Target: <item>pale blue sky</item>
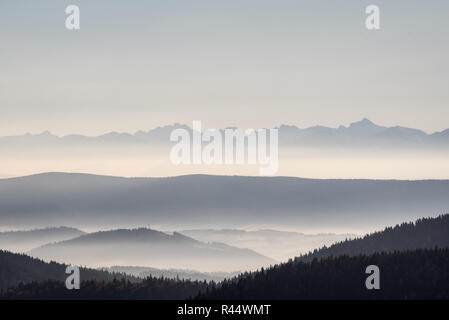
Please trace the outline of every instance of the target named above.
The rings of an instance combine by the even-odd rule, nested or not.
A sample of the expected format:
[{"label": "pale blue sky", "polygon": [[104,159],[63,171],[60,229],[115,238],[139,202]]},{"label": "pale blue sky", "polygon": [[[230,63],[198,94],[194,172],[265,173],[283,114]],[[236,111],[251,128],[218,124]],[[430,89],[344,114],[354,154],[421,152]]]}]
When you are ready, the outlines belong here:
[{"label": "pale blue sky", "polygon": [[[176,122],[189,123],[195,119],[202,120],[205,127],[270,127],[285,123],[303,127],[318,124],[333,126],[344,125],[365,117],[384,125],[401,125],[415,127],[431,132],[449,127],[449,1],[396,0],[392,1],[329,0],[325,1],[271,0],[205,0],[115,1],[0,0],[0,135],[18,134],[48,130],[58,134],[77,133],[93,135],[115,130],[133,132]],[[367,31],[364,26],[365,7],[369,4],[378,4],[381,10],[381,31]],[[65,6],[76,3],[81,8],[81,31],[65,30]]]}]

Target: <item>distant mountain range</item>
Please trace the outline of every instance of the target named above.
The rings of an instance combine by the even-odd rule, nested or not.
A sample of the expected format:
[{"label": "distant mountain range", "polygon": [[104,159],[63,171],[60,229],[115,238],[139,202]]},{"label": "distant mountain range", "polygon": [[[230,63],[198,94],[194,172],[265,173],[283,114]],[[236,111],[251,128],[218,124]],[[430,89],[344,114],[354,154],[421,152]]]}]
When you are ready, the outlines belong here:
[{"label": "distant mountain range", "polygon": [[229,246],[222,243],[204,243],[177,233],[169,234],[144,228],[129,230],[124,229],[98,232],[87,234],[76,238],[42,246],[29,251],[30,255],[47,261],[51,260],[78,265],[84,265],[98,267],[105,267],[117,265],[125,265],[143,266],[167,269],[174,267],[202,271],[227,271],[251,270],[277,263],[276,261],[248,249],[242,249]]},{"label": "distant mountain range", "polygon": [[[274,175],[316,178],[332,178],[432,179],[449,178],[449,172],[445,164],[449,154],[449,129],[431,134],[415,129],[396,126],[388,127],[378,125],[366,119],[348,125],[335,128],[316,126],[304,129],[288,125],[279,125],[278,171]],[[259,162],[255,164],[216,165],[177,165],[170,161],[170,152],[177,143],[170,141],[170,134],[176,129],[186,129],[192,136],[192,130],[188,125],[175,124],[150,130],[131,133],[110,132],[103,135],[90,137],[76,134],[64,136],[56,136],[47,131],[39,134],[0,137],[0,178],[7,178],[45,172],[72,172],[108,175],[119,175],[131,177],[152,176],[162,177],[189,174],[259,175],[261,168],[266,167]],[[203,151],[210,142],[202,142]],[[202,128],[203,132],[208,129],[205,123]],[[223,139],[223,129],[218,129]]]},{"label": "distant mountain range", "polygon": [[89,227],[114,228],[155,225],[165,225],[165,229],[178,230],[193,228],[241,228],[246,225],[269,224],[288,227],[304,231],[311,230],[375,230],[404,221],[414,220],[424,215],[435,216],[449,211],[449,180],[421,180],[413,181],[391,180],[326,180],[283,177],[256,177],[193,175],[168,178],[125,178],[80,174],[48,173],[11,179],[0,179],[0,224],[12,226],[44,227],[50,225],[68,225],[83,229]]},{"label": "distant mountain range", "polygon": [[399,146],[408,147],[431,146],[449,146],[449,129],[439,132],[428,134],[420,130],[416,129],[398,126],[390,127],[380,126],[365,118],[360,121],[352,123],[348,127],[342,126],[335,128],[316,126],[304,129],[300,129],[294,126],[288,126],[284,125],[280,126],[280,132],[281,142],[285,145],[307,145],[311,147],[322,146],[364,147],[379,146]]},{"label": "distant mountain range", "polygon": [[[388,146],[423,147],[449,146],[449,129],[428,134],[418,129],[397,126],[389,127],[378,125],[365,118],[348,126],[340,126],[336,128],[321,126],[315,126],[307,128],[299,128],[293,125],[282,125],[278,126],[281,146],[308,146],[312,147],[323,146],[364,147],[376,145]],[[40,134],[27,134],[19,136],[8,136],[0,137],[0,146],[17,145],[31,145],[36,143],[66,147],[72,145],[104,145],[117,144],[121,145],[146,144],[157,146],[170,145],[169,138],[172,131],[180,128],[192,131],[190,126],[183,124],[175,124],[156,128],[148,131],[139,131],[133,134],[112,132],[92,137],[75,134],[58,137],[47,131]]]},{"label": "distant mountain range", "polygon": [[110,132],[102,135],[93,137],[76,134],[67,135],[61,137],[54,135],[49,131],[45,131],[40,134],[29,134],[14,136],[6,136],[0,137],[0,146],[7,146],[13,144],[34,144],[32,143],[62,145],[66,146],[72,144],[104,144],[151,143],[151,144],[168,143],[169,141],[170,134],[173,130],[181,128],[191,131],[191,128],[185,125],[175,124],[153,129],[149,131],[139,131],[133,134],[127,133]]}]

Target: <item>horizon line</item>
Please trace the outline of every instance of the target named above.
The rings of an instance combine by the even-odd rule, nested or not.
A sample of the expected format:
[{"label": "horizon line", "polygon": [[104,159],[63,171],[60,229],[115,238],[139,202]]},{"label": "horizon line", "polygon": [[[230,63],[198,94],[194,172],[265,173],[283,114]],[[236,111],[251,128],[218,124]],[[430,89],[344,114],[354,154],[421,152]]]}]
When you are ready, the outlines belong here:
[{"label": "horizon line", "polygon": [[387,181],[410,182],[433,181],[449,181],[449,179],[385,179],[363,178],[309,178],[294,176],[264,176],[256,175],[214,174],[201,173],[185,174],[170,176],[163,176],[159,177],[155,176],[124,176],[99,174],[84,172],[45,171],[47,172],[40,172],[23,175],[0,178],[0,181],[25,178],[48,175],[77,175],[97,177],[127,179],[169,179],[187,177],[212,177],[235,178],[250,178],[273,179],[281,178],[288,179],[306,180],[335,181],[341,180],[354,181]]},{"label": "horizon line", "polygon": [[[192,130],[192,126],[185,123],[180,123],[177,122],[169,124],[161,125],[151,128],[146,131],[142,129],[133,132],[123,131],[114,131],[116,130],[107,131],[101,134],[93,135],[78,133],[61,134],[63,135],[54,134],[49,130],[45,130],[38,133],[34,133],[26,132],[22,134],[8,135],[1,135],[0,138],[26,137],[27,136],[41,136],[45,135],[59,138],[63,138],[75,136],[79,136],[89,138],[97,138],[112,134],[135,136],[140,133],[149,133],[156,130],[170,127],[185,126]],[[335,127],[329,126],[325,126],[317,124],[312,126],[304,127],[298,127],[298,125],[282,123],[271,128],[264,127],[255,129],[279,129],[282,127],[293,127],[299,130],[305,130],[318,127],[336,130],[343,128],[349,128],[353,125],[363,123],[367,123],[378,127],[382,127],[386,129],[393,128],[400,128],[417,130],[427,135],[432,135],[444,132],[449,130],[449,127],[445,129],[430,132],[422,129],[411,127],[406,127],[399,125],[389,126],[385,126],[372,121],[368,117],[364,117],[360,120],[348,124],[350,125],[340,125]],[[222,130],[235,128],[244,129],[229,124],[228,126],[220,128],[210,128],[214,130]]]}]

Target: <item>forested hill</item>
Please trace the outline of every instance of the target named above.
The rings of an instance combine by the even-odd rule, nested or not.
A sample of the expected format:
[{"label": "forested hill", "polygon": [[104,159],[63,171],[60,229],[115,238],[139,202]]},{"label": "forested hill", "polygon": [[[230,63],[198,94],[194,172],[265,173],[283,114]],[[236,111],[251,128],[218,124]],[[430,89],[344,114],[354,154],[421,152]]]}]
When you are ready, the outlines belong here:
[{"label": "forested hill", "polygon": [[0,299],[46,299],[69,300],[91,300],[104,299],[113,300],[117,299],[124,300],[128,299],[139,300],[145,299],[150,300],[184,300],[196,296],[199,292],[204,291],[209,287],[214,287],[214,284],[203,281],[180,280],[164,278],[149,277],[139,282],[131,282],[124,279],[109,281],[85,281],[81,283],[79,290],[67,290],[63,282],[50,280],[39,283],[30,283],[12,288],[0,294]]},{"label": "forested hill", "polygon": [[[65,266],[57,263],[46,263],[26,256],[0,251],[0,283],[2,287],[8,287],[16,283],[27,280],[28,284],[12,288],[0,294],[0,298],[31,298],[94,299],[102,298],[115,299],[184,299],[195,295],[201,291],[197,298],[204,299],[449,299],[449,214],[435,218],[421,219],[413,223],[405,223],[367,236],[363,238],[340,243],[280,265],[256,272],[243,274],[238,277],[218,284],[193,281],[183,281],[149,278],[141,282],[131,282],[124,280],[109,281],[114,275],[94,270],[82,270],[81,275],[83,281],[81,290],[74,292],[65,289],[63,282],[48,281],[48,279],[65,280]],[[367,276],[366,267],[370,265],[377,265],[380,270],[380,290],[367,290],[365,283]],[[42,283],[28,283],[34,280]],[[94,278],[97,281],[86,281]]]},{"label": "forested hill", "polygon": [[[290,262],[262,271],[243,275],[236,279],[226,281],[219,287],[211,289],[211,291],[198,296],[199,299],[330,299],[449,299],[449,249],[420,249],[413,251],[374,254],[370,256],[363,255],[350,257],[344,256],[316,259],[310,262]],[[368,276],[365,272],[368,265],[377,265],[380,270],[380,290],[368,290],[364,284]]]},{"label": "forested hill", "polygon": [[0,250],[0,299],[117,299],[185,299],[196,295],[210,285],[204,281],[196,281],[149,277],[145,279],[130,276],[120,273],[115,273],[85,268],[80,268],[81,290],[68,290],[65,286],[65,280],[68,275],[65,273],[66,265],[53,262],[47,263],[22,254],[16,254]]},{"label": "forested hill", "polygon": [[410,250],[428,248],[449,248],[449,213],[435,218],[425,218],[409,223],[403,223],[394,227],[389,227],[381,231],[370,234],[360,238],[345,241],[337,243],[329,247],[325,247],[305,255],[296,258],[296,261],[301,261],[305,262],[313,260],[315,258],[320,258],[332,256],[349,255],[351,256],[363,254],[369,255],[375,253]]},{"label": "forested hill", "polygon": [[[200,299],[449,299],[449,249],[422,249],[413,251],[375,254],[370,256],[345,256],[316,259],[311,262],[290,262],[257,272],[245,274],[217,285],[210,283],[194,281],[181,281],[166,279],[148,278],[141,282],[132,283],[123,279],[109,282],[95,281],[83,281],[80,290],[67,290],[63,282],[49,281],[38,283],[30,283],[12,288],[0,294],[0,299],[185,299],[196,295]],[[366,290],[365,281],[368,276],[365,272],[367,265],[377,265],[380,270],[380,290]]]},{"label": "forested hill", "polygon": [[[66,265],[54,262],[47,263],[41,260],[33,258],[23,254],[17,254],[6,251],[0,250],[0,290],[3,290],[12,286],[16,286],[20,283],[24,283],[44,281],[51,279],[59,281],[63,284],[68,275],[65,273]],[[111,281],[116,278],[118,279],[125,278],[133,282],[138,281],[138,279],[127,275],[85,268],[80,268],[80,276],[81,280]]]},{"label": "forested hill", "polygon": [[[297,258],[287,263],[254,273],[246,273],[237,278],[226,281],[209,293],[198,296],[207,299],[372,299],[406,299],[449,298],[449,227],[449,214],[433,218],[420,219],[413,223],[404,223],[357,239],[344,241]],[[381,290],[366,290],[365,283],[366,277],[365,270],[368,265],[376,265],[380,268]]]}]

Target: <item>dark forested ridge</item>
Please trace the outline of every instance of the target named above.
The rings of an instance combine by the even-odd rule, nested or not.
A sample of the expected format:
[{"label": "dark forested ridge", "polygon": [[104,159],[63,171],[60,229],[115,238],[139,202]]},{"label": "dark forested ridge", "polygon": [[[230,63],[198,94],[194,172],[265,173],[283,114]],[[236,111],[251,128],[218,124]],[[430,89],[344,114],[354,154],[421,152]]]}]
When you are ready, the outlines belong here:
[{"label": "dark forested ridge", "polygon": [[139,282],[131,282],[125,279],[116,279],[112,281],[87,281],[80,283],[80,290],[68,290],[63,282],[51,280],[39,283],[30,283],[12,288],[0,294],[0,299],[51,299],[72,300],[79,299],[83,300],[108,299],[131,299],[136,300],[147,299],[164,300],[162,299],[177,300],[187,299],[197,295],[202,291],[207,291],[206,288],[215,286],[214,284],[200,281],[181,280],[162,278],[149,277]]},{"label": "dark forested ridge", "polygon": [[400,251],[429,248],[449,248],[449,213],[435,218],[424,218],[408,223],[403,223],[394,227],[388,227],[381,231],[366,235],[362,238],[353,239],[337,243],[329,247],[325,247],[305,255],[296,258],[297,261],[310,261],[316,258],[320,258],[332,256],[347,255],[351,256],[363,254],[367,255],[375,253],[384,252]]},{"label": "dark forested ridge", "polygon": [[[200,295],[200,298],[239,299],[386,299],[426,299],[430,298],[449,299],[449,214],[433,218],[425,218],[409,223],[405,223],[370,234],[362,238],[344,241],[297,258],[291,261],[260,272],[242,274],[237,278],[226,281],[218,288],[214,288],[211,293]],[[368,291],[365,286],[365,268],[372,264],[379,266],[381,273],[381,290]]]},{"label": "dark forested ridge", "polygon": [[[67,290],[62,280],[66,278],[64,266],[53,262],[48,264],[26,256],[0,251],[0,279],[3,287],[17,286],[1,293],[0,298],[8,299],[184,299],[195,296],[199,299],[376,299],[449,299],[449,214],[434,218],[420,219],[413,223],[406,223],[371,234],[359,239],[342,242],[270,268],[251,273],[244,273],[237,277],[217,284],[195,281],[150,277],[137,283],[134,278],[113,280],[114,274],[88,269],[81,273],[83,282],[80,290]],[[365,283],[367,278],[366,269],[370,265],[377,265],[380,270],[380,290],[367,290]],[[18,286],[18,282],[29,282]]]},{"label": "dark forested ridge", "polygon": [[[47,263],[41,260],[33,258],[23,254],[17,254],[6,251],[0,250],[0,290],[3,290],[12,286],[15,286],[21,283],[37,282],[49,280],[65,281],[68,275],[65,273],[66,265],[54,262]],[[112,273],[104,271],[85,268],[80,268],[80,273],[83,281],[84,280],[111,281],[117,278],[120,279],[125,278],[131,281],[137,281],[137,278],[119,273]]]},{"label": "dark forested ridge", "polygon": [[65,279],[69,276],[65,273],[66,265],[53,262],[48,263],[22,254],[17,254],[0,250],[0,299],[119,299],[185,299],[196,295],[212,283],[197,281],[150,277],[143,279],[119,273],[112,273],[104,271],[85,268],[80,268],[80,277],[82,281],[79,290],[68,290],[65,286]]},{"label": "dark forested ridge", "polygon": [[218,282],[226,278],[230,279],[235,277],[241,273],[239,272],[201,272],[193,270],[179,269],[159,269],[150,267],[128,266],[113,266],[106,268],[101,268],[101,269],[109,272],[113,272],[124,273],[143,279],[149,277],[155,277],[157,278],[162,277],[170,279],[180,279],[205,281],[213,281]]},{"label": "dark forested ridge", "polygon": [[[225,281],[220,286],[198,296],[199,299],[339,299],[449,299],[449,249],[421,249],[413,251],[386,253],[379,253],[368,256],[364,255],[350,257],[344,256],[315,259],[310,262],[296,262],[292,261],[269,269],[243,275],[236,279]],[[380,290],[368,290],[364,284],[368,276],[365,271],[368,265],[377,265],[380,270]]]},{"label": "dark forested ridge", "polygon": [[[310,262],[297,262],[293,261],[254,273],[247,273],[231,280],[226,280],[219,284],[195,281],[160,278],[148,278],[140,282],[133,283],[126,280],[100,281],[82,281],[80,290],[67,290],[62,281],[46,281],[39,283],[30,283],[12,288],[0,294],[0,299],[184,299],[195,296],[199,299],[309,299],[449,299],[449,249],[420,249],[412,251],[374,254],[369,256],[363,255],[351,257],[344,256],[315,259]],[[367,265],[377,265],[380,269],[380,290],[367,290],[365,286],[367,276],[365,272]]]}]

